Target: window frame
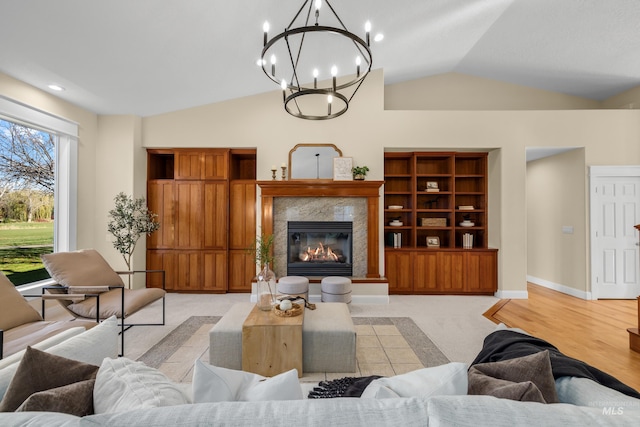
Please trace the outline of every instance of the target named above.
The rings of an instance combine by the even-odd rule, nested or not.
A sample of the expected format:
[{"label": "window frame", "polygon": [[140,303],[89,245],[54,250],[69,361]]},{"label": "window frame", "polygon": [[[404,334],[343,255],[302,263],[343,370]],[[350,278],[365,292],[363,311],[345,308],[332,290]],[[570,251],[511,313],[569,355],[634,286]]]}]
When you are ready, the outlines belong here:
[{"label": "window frame", "polygon": [[[71,251],[76,250],[77,226],[78,163],[78,124],[72,121],[46,112],[14,100],[0,95],[0,118],[50,133],[58,137],[55,146],[54,229],[54,252]],[[33,284],[18,286],[19,290],[33,289]]]}]

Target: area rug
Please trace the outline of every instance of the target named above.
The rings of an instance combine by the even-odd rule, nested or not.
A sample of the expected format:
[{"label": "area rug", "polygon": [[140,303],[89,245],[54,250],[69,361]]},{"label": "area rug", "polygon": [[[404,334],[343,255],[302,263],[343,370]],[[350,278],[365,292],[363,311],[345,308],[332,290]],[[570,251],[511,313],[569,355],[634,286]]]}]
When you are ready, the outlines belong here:
[{"label": "area rug", "polygon": [[[448,358],[438,348],[409,317],[352,317],[354,325],[394,325],[410,346],[424,367],[437,366],[449,362]],[[214,325],[222,318],[218,316],[192,316],[178,326],[160,341],[137,359],[152,367],[157,368],[172,355],[200,328],[206,324]]]},{"label": "area rug", "polygon": [[440,350],[414,322],[410,317],[352,317],[354,325],[395,325],[398,330],[405,339],[424,367],[438,366],[449,362],[449,360]]},{"label": "area rug", "polygon": [[161,364],[177,351],[187,341],[193,336],[196,331],[206,324],[211,324],[212,326],[220,320],[222,316],[191,316],[141,356],[137,360],[143,362],[148,366],[155,368],[159,368]]}]

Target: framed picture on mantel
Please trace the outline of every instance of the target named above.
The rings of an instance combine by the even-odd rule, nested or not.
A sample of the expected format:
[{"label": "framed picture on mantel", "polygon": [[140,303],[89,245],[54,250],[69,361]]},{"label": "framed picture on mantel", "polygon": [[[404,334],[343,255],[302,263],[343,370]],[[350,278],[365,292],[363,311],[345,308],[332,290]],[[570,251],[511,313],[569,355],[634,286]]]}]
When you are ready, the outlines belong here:
[{"label": "framed picture on mantel", "polygon": [[353,159],[350,157],[335,157],[333,160],[333,181],[349,181],[353,180],[353,175],[352,171]]}]

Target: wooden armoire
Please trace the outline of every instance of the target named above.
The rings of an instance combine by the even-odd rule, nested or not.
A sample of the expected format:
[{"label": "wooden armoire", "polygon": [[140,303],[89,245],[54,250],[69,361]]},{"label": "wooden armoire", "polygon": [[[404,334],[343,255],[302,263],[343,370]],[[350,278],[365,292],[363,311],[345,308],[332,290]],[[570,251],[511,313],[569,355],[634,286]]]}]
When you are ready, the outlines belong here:
[{"label": "wooden armoire", "polygon": [[[158,215],[160,229],[147,238],[147,269],[164,269],[166,276],[166,289],[170,291],[186,292],[190,291],[218,293],[231,292],[250,292],[252,279],[255,275],[255,267],[251,253],[246,249],[255,243],[256,227],[256,149],[202,148],[178,148],[174,149],[148,149],[147,198],[149,209]],[[147,286],[160,287],[159,278],[148,275]]]}]

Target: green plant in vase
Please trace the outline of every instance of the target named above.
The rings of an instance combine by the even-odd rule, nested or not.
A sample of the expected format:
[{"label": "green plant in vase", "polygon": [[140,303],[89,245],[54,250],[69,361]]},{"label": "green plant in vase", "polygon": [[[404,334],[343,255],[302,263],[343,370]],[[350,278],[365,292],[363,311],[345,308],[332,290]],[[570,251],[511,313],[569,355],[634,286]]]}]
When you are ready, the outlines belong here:
[{"label": "green plant in vase", "polygon": [[354,166],[356,167],[352,167],[352,173],[355,180],[364,180],[366,175],[369,170],[370,169],[366,166]]},{"label": "green plant in vase", "polygon": [[268,311],[272,309],[276,302],[275,296],[276,286],[276,275],[270,268],[273,264],[273,250],[274,235],[262,235],[256,239],[254,247],[248,249],[254,256],[254,261],[261,269],[257,276],[256,289],[256,299],[258,308],[262,310]]}]

